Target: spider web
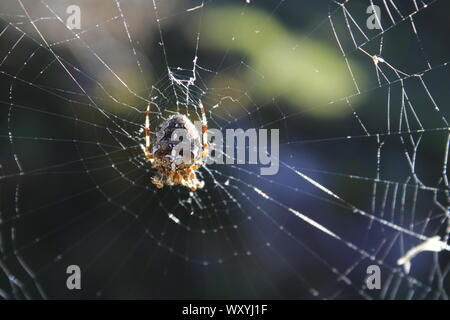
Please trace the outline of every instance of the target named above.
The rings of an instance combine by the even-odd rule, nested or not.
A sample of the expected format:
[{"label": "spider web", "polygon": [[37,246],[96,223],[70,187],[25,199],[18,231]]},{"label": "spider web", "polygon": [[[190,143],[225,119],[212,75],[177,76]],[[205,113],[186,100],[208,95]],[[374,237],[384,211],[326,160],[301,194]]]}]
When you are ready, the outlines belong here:
[{"label": "spider web", "polygon": [[[447,82],[449,55],[445,1],[333,1],[314,4],[292,1],[90,1],[8,0],[1,4],[0,58],[1,104],[0,297],[8,299],[55,298],[133,298],[448,299],[449,280],[449,226],[447,161],[449,141]],[[156,126],[174,113],[184,113],[194,120],[200,118],[199,98],[205,106],[209,127],[221,130],[239,128],[280,129],[280,171],[274,176],[261,176],[258,165],[205,165],[198,174],[206,187],[195,192],[177,186],[156,190],[150,181],[154,172],[142,153],[145,107],[151,103],[151,136],[153,141]],[[79,265],[82,273],[82,290],[66,289],[67,266]],[[73,3],[81,8],[81,30],[66,28],[66,8]],[[381,267],[381,290],[368,290],[366,280],[369,265]],[[377,4],[381,10],[381,29],[368,29],[366,8]],[[396,262],[436,238],[438,247],[413,256],[409,270]]]}]

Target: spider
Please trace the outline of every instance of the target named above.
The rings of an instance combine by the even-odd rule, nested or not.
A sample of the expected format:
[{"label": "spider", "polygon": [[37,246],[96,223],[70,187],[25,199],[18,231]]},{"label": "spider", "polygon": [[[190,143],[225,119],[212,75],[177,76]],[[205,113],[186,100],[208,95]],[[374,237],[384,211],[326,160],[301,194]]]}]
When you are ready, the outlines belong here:
[{"label": "spider", "polygon": [[[199,181],[196,175],[196,170],[203,165],[208,154],[207,132],[208,128],[206,117],[203,105],[201,101],[198,102],[201,110],[202,124],[202,129],[203,133],[201,138],[196,127],[187,116],[177,113],[173,115],[159,125],[156,134],[156,139],[151,152],[149,131],[150,121],[150,104],[147,105],[145,120],[145,146],[140,144],[145,156],[153,167],[158,170],[151,181],[157,188],[161,188],[165,186],[180,185],[187,187],[194,191],[204,187],[204,181]],[[184,158],[179,156],[177,145],[182,142],[189,143],[191,155],[189,162],[184,161]],[[173,132],[177,129],[181,129],[185,130],[185,137],[180,137],[180,140],[172,140]],[[181,140],[186,137],[185,141]]]}]

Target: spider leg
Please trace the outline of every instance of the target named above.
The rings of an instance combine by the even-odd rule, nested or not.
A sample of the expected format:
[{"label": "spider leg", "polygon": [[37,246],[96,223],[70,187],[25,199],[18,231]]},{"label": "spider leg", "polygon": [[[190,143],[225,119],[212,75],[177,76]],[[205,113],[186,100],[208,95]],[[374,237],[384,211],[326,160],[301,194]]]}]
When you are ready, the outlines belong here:
[{"label": "spider leg", "polygon": [[150,119],[150,103],[148,103],[146,111],[145,122],[145,139],[146,143],[145,148],[141,143],[141,147],[147,159],[153,160],[153,155],[151,154],[150,147],[150,137],[149,133]]},{"label": "spider leg", "polygon": [[155,186],[155,187],[159,189],[163,187],[164,185],[164,183],[161,177],[161,175],[159,171],[155,176],[152,177],[151,181]]},{"label": "spider leg", "polygon": [[205,112],[204,107],[201,100],[199,100],[199,105],[201,110],[202,122],[202,134],[203,150],[201,154],[201,157],[203,161],[206,157],[207,157],[209,148],[207,137],[208,126]]},{"label": "spider leg", "polygon": [[189,169],[187,172],[188,177],[187,175],[188,186],[192,191],[196,191],[197,189],[201,189],[204,187],[204,183],[203,181],[199,181],[194,170],[193,169]]}]

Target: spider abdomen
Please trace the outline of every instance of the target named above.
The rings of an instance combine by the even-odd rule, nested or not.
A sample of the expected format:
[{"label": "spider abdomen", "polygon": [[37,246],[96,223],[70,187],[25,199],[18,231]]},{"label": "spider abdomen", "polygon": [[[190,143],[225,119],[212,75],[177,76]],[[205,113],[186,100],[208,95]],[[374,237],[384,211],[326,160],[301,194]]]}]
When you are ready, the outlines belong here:
[{"label": "spider abdomen", "polygon": [[[158,130],[156,133],[156,140],[153,146],[153,154],[158,166],[163,169],[174,170],[188,168],[194,165],[199,160],[202,146],[200,136],[198,130],[189,118],[181,114],[177,114],[172,116],[159,125]],[[190,156],[182,154],[186,150],[190,151]]]},{"label": "spider abdomen", "polygon": [[[208,154],[207,132],[208,128],[206,117],[203,105],[199,100],[199,105],[202,117],[201,126],[202,130],[196,128],[196,127],[189,118],[178,113],[170,117],[158,126],[156,134],[156,140],[151,151],[150,134],[150,102],[147,106],[145,118],[145,146],[141,145],[144,155],[157,170],[151,181],[157,188],[161,188],[167,185],[182,185],[189,188],[193,191],[203,187],[205,183],[197,178],[196,171],[203,165]],[[201,137],[199,132],[202,132]]]}]

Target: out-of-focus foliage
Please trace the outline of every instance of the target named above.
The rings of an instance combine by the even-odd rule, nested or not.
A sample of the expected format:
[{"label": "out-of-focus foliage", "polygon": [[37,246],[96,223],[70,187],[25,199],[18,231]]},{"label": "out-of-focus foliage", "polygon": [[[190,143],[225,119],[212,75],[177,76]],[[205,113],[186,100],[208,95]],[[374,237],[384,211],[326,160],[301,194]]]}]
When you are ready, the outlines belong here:
[{"label": "out-of-focus foliage", "polygon": [[[244,79],[247,83],[246,88],[255,88],[253,94],[266,98],[281,95],[289,103],[301,109],[308,110],[308,114],[318,117],[331,117],[340,116],[350,111],[344,100],[336,101],[340,98],[352,95],[356,90],[350,73],[337,45],[333,47],[327,42],[309,38],[301,33],[287,30],[277,18],[267,12],[258,9],[250,8],[243,14],[241,8],[229,7],[222,7],[209,10],[204,14],[201,30],[202,46],[223,52],[225,50],[245,56],[245,60],[252,66],[244,73]],[[353,73],[359,85],[364,82],[365,76],[363,71],[356,62],[349,60]],[[192,34],[192,28],[198,28],[197,24],[193,24],[187,33]],[[336,102],[332,104],[327,104],[331,101]]]}]

